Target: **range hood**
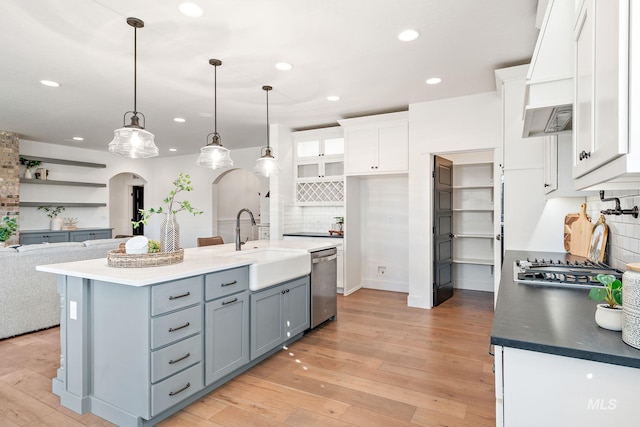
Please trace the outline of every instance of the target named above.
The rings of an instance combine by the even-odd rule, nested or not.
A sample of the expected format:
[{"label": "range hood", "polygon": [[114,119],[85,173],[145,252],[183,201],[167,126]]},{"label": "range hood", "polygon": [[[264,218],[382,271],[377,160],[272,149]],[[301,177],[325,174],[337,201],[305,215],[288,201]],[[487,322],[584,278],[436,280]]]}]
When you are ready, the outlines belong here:
[{"label": "range hood", "polygon": [[574,44],[573,31],[574,3],[566,0],[549,0],[546,5],[546,9],[526,79],[523,137],[535,137],[572,131],[572,122],[574,95]]}]

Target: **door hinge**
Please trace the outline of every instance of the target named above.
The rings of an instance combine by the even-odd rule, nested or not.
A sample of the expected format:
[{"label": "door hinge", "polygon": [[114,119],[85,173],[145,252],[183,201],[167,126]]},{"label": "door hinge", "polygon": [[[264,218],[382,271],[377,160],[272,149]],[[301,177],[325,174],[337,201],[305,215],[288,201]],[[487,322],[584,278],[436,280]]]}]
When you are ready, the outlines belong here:
[{"label": "door hinge", "polygon": [[435,171],[432,171],[432,178],[435,178]]},{"label": "door hinge", "polygon": [[435,234],[436,232],[436,228],[434,225],[432,228],[432,233]]}]

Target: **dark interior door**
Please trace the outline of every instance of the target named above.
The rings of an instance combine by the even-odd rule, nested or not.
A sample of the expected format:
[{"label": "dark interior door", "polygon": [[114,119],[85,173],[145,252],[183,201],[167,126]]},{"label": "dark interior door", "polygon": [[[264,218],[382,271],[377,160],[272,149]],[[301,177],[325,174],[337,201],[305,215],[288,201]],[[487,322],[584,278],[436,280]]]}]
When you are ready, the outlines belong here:
[{"label": "dark interior door", "polygon": [[433,177],[434,181],[434,197],[433,204],[434,208],[433,239],[434,243],[433,260],[433,303],[435,307],[448,299],[453,295],[453,206],[452,188],[453,176],[452,162],[444,158],[435,156]]},{"label": "dark interior door", "polygon": [[[133,208],[132,217],[132,221],[139,221],[143,218],[139,211],[140,209],[144,209],[144,186],[133,186],[132,193],[132,204]],[[132,235],[144,235],[144,224],[140,224],[137,228],[133,228]]]}]

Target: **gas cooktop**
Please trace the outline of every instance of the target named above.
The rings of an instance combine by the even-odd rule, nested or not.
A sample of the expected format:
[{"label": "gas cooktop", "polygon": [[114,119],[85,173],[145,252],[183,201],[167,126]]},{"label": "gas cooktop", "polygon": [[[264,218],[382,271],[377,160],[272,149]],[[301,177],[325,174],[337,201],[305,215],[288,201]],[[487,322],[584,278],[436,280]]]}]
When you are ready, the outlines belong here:
[{"label": "gas cooktop", "polygon": [[599,274],[610,274],[621,280],[622,276],[622,272],[602,263],[591,261],[587,259],[580,261],[555,260],[551,259],[532,260],[529,259],[525,260],[518,260],[514,262],[514,281],[521,283],[559,287],[588,288],[599,287],[603,285],[594,279]]}]

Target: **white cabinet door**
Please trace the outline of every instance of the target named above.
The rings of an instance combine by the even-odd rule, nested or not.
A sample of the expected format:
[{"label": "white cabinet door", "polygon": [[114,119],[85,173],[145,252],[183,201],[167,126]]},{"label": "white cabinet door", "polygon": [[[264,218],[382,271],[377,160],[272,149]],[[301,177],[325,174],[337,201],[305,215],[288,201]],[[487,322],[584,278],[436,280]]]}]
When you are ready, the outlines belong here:
[{"label": "white cabinet door", "polygon": [[[640,384],[640,369],[505,347],[503,347],[503,394],[504,426],[510,427],[569,426],[591,427],[614,426],[638,426],[637,409],[640,405],[640,396],[637,392],[637,384]],[[496,366],[496,374],[500,370]]]},{"label": "white cabinet door", "polygon": [[576,45],[576,78],[574,162],[573,177],[578,178],[628,152],[628,87],[629,5],[627,0],[606,2],[591,0],[585,0],[575,27]]},{"label": "white cabinet door", "polygon": [[545,195],[558,189],[558,162],[557,137],[554,135],[544,136],[544,182],[543,184]]},{"label": "white cabinet door", "polygon": [[377,128],[370,128],[368,129],[355,129],[346,131],[345,163],[345,174],[368,174],[374,171],[378,164],[378,153]]},{"label": "white cabinet door", "polygon": [[378,130],[378,159],[377,172],[403,172],[408,170],[408,122],[386,125],[381,125]]}]

